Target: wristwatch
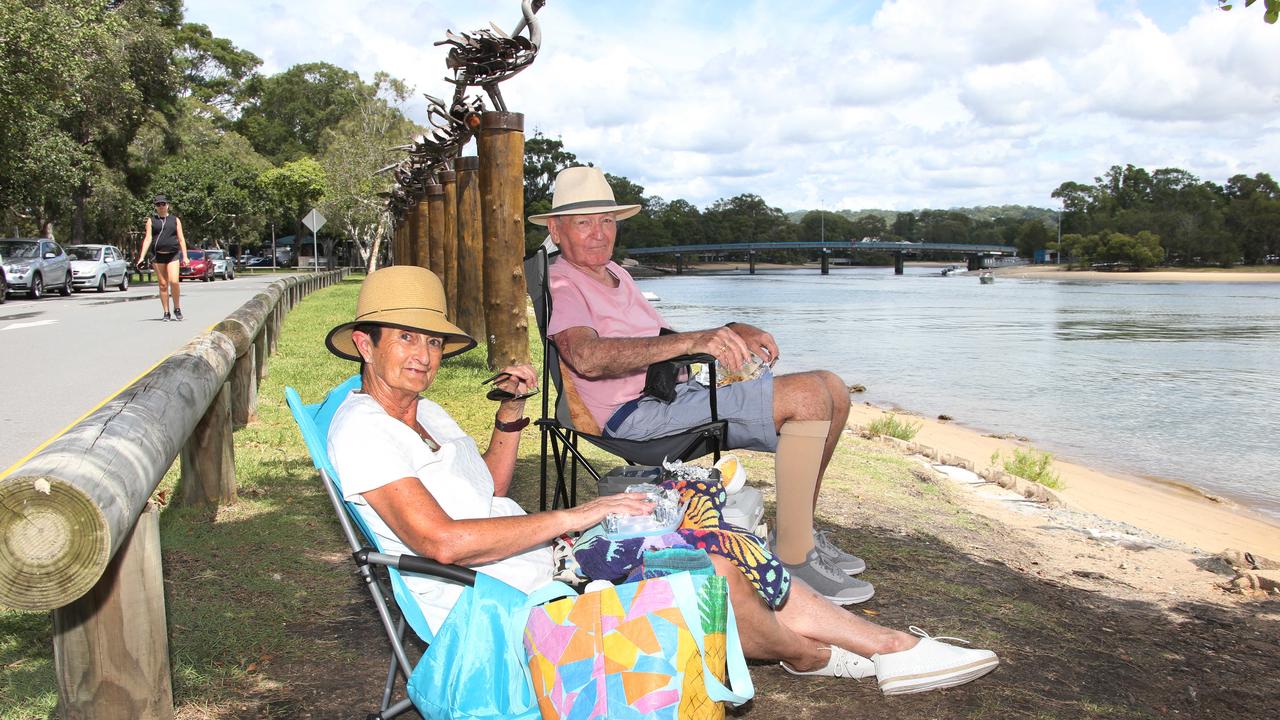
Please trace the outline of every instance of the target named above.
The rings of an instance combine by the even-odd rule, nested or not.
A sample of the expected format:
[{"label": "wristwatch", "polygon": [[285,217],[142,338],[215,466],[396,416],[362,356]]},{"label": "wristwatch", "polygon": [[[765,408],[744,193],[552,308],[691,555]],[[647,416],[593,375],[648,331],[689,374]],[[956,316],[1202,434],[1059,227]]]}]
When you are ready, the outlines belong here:
[{"label": "wristwatch", "polygon": [[495,428],[502,432],[518,432],[524,429],[530,422],[530,418],[523,417],[516,421],[508,422],[501,421],[495,414],[494,424]]}]

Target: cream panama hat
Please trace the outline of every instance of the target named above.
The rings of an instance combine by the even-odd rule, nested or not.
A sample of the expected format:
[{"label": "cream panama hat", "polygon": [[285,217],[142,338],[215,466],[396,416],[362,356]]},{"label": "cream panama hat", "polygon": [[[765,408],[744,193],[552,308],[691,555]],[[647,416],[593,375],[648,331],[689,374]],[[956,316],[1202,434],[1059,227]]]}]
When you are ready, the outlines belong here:
[{"label": "cream panama hat", "polygon": [[362,360],[352,338],[352,330],[358,325],[369,323],[438,334],[446,337],[443,356],[447,358],[467,351],[476,346],[477,342],[447,319],[445,293],[440,279],[428,269],[415,266],[392,266],[375,271],[363,281],[358,298],[355,319],[331,329],[326,338],[326,347],[340,358],[357,361]]},{"label": "cream panama hat", "polygon": [[603,172],[597,168],[578,166],[562,170],[556,177],[552,211],[527,218],[532,223],[545,226],[550,217],[565,215],[594,214],[612,212],[616,220],[628,218],[639,212],[641,205],[618,205]]}]

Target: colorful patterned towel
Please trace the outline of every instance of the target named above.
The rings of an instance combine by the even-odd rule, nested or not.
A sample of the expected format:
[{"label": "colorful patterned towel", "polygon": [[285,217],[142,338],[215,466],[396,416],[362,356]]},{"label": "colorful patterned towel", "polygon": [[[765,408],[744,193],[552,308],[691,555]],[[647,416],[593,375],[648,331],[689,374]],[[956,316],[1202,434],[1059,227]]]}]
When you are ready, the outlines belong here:
[{"label": "colorful patterned towel", "polygon": [[629,577],[640,567],[645,550],[681,547],[698,549],[727,558],[736,565],[765,601],[773,608],[779,608],[789,595],[791,583],[790,575],[761,539],[725,521],[723,517],[726,495],[722,484],[715,480],[676,479],[663,481],[662,486],[676,488],[681,494],[681,503],[689,503],[681,526],[673,533],[635,538],[615,539],[608,537],[598,525],[584,533],[574,546],[574,556],[587,578],[616,581]]}]

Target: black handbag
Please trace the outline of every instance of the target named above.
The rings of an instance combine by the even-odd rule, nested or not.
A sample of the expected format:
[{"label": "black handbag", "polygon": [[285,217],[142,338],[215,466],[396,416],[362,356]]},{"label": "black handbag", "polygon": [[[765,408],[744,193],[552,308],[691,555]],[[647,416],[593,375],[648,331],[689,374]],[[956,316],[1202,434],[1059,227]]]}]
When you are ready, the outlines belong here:
[{"label": "black handbag", "polygon": [[[681,370],[687,365],[688,360],[673,360],[660,361],[652,364],[647,369],[646,378],[643,394],[657,399],[668,404],[674,400]],[[668,328],[660,328],[659,336],[670,334],[676,332]]]}]

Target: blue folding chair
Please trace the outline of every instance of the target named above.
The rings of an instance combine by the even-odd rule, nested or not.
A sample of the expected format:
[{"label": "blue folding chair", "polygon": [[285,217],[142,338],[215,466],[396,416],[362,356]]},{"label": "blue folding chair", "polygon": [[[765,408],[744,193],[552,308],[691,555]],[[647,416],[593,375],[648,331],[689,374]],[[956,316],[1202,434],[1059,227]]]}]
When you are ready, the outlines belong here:
[{"label": "blue folding chair", "polygon": [[[417,556],[387,553],[352,505],[344,500],[340,480],[327,455],[327,433],[334,414],[350,392],[360,387],[360,376],[356,375],[331,390],[322,402],[305,406],[296,390],[290,387],[285,389],[286,400],[322,480],[353,554],[360,576],[369,590],[391,645],[391,658],[379,711],[367,716],[367,720],[384,720],[397,717],[415,706],[409,696],[392,703],[397,676],[402,676],[407,686],[414,666],[409,662],[404,646],[406,627],[411,628],[423,642],[430,644],[434,636],[414,596],[403,581],[402,572],[427,575],[469,586],[476,584],[476,572],[466,567],[444,564]],[[385,567],[385,578],[375,569]],[[392,604],[398,611],[398,617],[393,617]],[[389,596],[385,589],[389,583],[392,592]]]}]

